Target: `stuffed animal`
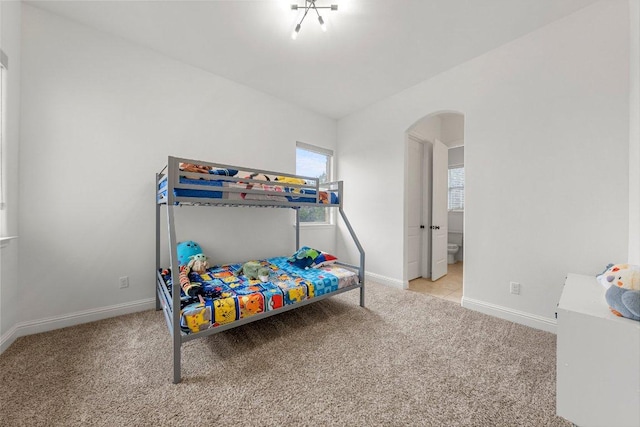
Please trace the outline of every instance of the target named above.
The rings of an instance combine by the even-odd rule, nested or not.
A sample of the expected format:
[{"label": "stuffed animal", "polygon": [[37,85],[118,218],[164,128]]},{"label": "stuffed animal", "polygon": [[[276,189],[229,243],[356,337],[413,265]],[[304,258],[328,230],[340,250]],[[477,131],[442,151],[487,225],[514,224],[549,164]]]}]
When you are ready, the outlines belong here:
[{"label": "stuffed animal", "polygon": [[189,278],[190,268],[186,265],[182,265],[184,266],[180,266],[179,278],[182,289],[187,296],[192,297],[196,297],[202,293],[202,287],[200,283],[196,282],[191,282]]},{"label": "stuffed animal", "polygon": [[188,163],[180,163],[180,169],[186,172],[207,173],[207,175],[212,168],[213,167],[209,166],[199,165]]},{"label": "stuffed animal", "polygon": [[203,253],[199,253],[191,256],[189,261],[187,265],[190,269],[190,270],[195,272],[201,274],[205,273],[210,266],[207,258]]},{"label": "stuffed animal", "polygon": [[250,280],[254,279],[258,279],[263,282],[267,282],[269,278],[270,272],[269,268],[261,265],[261,263],[254,261],[247,262],[238,270],[237,275],[243,274]]},{"label": "stuffed animal", "polygon": [[311,267],[315,259],[321,254],[316,250],[305,246],[296,251],[287,261],[299,268],[304,269]]},{"label": "stuffed animal", "polygon": [[202,250],[199,244],[193,241],[185,241],[177,244],[177,248],[178,262],[179,265],[187,265],[193,255],[202,254]]},{"label": "stuffed animal", "polygon": [[609,266],[602,274],[597,277],[598,281],[607,289],[605,293],[605,298],[613,314],[618,316],[640,321],[640,266],[625,264],[617,264]]}]

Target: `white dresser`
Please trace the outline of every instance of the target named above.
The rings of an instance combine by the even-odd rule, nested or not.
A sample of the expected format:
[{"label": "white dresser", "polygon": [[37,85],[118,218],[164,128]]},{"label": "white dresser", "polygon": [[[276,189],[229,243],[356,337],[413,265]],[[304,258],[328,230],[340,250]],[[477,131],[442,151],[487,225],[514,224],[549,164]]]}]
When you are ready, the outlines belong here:
[{"label": "white dresser", "polygon": [[610,312],[604,296],[605,290],[593,276],[569,274],[566,280],[557,311],[557,414],[579,426],[621,426],[640,427],[640,322],[615,316]]}]

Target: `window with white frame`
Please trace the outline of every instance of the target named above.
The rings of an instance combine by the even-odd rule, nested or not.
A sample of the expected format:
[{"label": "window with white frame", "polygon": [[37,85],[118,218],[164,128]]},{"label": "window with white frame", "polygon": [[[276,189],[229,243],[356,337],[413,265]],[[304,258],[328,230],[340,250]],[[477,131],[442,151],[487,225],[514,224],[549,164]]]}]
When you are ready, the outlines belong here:
[{"label": "window with white frame", "polygon": [[458,166],[456,167],[450,167],[448,171],[448,211],[460,211],[464,210],[464,166]]},{"label": "window with white frame", "polygon": [[[332,177],[333,151],[301,142],[297,142],[296,147],[296,174],[308,177],[318,178],[320,183],[330,182]],[[301,223],[314,224],[330,224],[331,220],[330,209],[318,207],[302,207],[299,212]]]}]

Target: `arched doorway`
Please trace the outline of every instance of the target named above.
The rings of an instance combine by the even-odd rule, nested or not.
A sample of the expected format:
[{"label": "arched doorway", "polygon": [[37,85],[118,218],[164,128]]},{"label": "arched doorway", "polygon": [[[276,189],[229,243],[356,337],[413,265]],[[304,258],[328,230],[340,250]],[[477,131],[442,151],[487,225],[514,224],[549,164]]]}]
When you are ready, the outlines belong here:
[{"label": "arched doorway", "polygon": [[425,116],[409,128],[406,133],[405,166],[405,280],[409,289],[428,292],[433,295],[460,302],[462,294],[464,247],[464,114],[452,111],[442,111]]}]

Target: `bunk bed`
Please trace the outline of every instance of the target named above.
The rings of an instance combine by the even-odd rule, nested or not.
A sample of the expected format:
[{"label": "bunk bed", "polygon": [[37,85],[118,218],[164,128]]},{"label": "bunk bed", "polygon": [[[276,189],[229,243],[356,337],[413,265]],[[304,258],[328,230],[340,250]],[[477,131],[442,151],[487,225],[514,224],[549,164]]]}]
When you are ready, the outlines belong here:
[{"label": "bunk bed", "polygon": [[[173,383],[181,382],[181,347],[184,342],[218,333],[351,290],[360,289],[360,306],[364,308],[365,288],[364,283],[365,253],[343,210],[343,185],[341,181],[321,183],[315,178],[168,156],[168,162],[156,177],[156,310],[162,310],[173,341]],[[182,277],[178,256],[174,208],[183,206],[290,208],[295,211],[295,230],[296,254],[309,248],[300,246],[300,207],[336,208],[360,254],[359,266],[335,260],[303,269],[289,257],[278,257],[252,261],[269,270],[268,280],[247,277],[240,272],[245,262],[211,266],[201,273],[188,272]],[[170,268],[161,268],[161,207],[166,208]],[[196,297],[183,289],[184,279],[189,284],[195,283],[205,290]],[[319,251],[318,255],[327,255]]]}]

